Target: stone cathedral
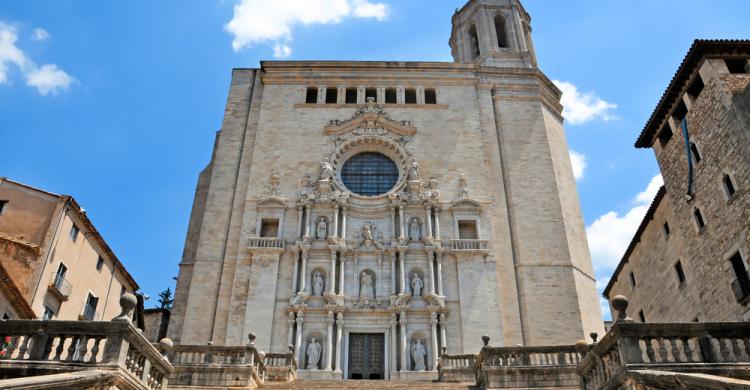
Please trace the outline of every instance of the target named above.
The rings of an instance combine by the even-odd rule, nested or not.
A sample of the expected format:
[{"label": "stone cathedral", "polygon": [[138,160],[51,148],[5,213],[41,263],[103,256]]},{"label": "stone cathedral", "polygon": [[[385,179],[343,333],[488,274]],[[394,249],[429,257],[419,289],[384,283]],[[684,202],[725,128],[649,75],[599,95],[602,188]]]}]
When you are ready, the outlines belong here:
[{"label": "stone cathedral", "polygon": [[478,352],[486,333],[499,346],[572,344],[593,332],[603,333],[599,302],[561,116],[560,91],[537,67],[529,16],[518,0],[471,0],[453,16],[450,41],[454,62],[264,61],[259,69],[234,68],[223,121],[214,145],[212,160],[199,176],[177,287],[169,334],[179,344],[245,345],[248,332],[254,332],[258,349],[271,352],[295,351],[300,379],[380,379],[425,380],[437,378],[436,365],[441,350],[453,354]]}]

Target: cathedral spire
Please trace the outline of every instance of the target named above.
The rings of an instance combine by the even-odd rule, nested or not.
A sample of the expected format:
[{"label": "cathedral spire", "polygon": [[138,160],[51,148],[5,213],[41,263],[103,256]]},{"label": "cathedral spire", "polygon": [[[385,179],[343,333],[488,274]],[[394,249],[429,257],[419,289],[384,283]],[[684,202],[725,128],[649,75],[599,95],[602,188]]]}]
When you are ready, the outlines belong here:
[{"label": "cathedral spire", "polygon": [[536,59],[531,38],[530,16],[524,9],[519,0],[469,0],[466,5],[456,11],[452,19],[452,33],[449,43],[451,47],[454,61],[460,63],[476,63],[485,66],[498,67],[531,68],[536,67]]}]

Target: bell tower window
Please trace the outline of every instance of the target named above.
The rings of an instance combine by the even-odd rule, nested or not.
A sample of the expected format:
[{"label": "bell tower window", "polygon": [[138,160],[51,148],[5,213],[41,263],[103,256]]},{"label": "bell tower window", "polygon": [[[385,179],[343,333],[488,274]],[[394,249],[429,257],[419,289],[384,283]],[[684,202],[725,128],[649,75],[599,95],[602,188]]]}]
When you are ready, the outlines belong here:
[{"label": "bell tower window", "polygon": [[472,59],[476,59],[480,56],[480,52],[478,36],[476,26],[471,25],[468,30],[468,35],[471,53]]},{"label": "bell tower window", "polygon": [[497,38],[498,46],[501,48],[508,48],[507,36],[506,32],[505,17],[501,14],[495,15],[494,21]]}]

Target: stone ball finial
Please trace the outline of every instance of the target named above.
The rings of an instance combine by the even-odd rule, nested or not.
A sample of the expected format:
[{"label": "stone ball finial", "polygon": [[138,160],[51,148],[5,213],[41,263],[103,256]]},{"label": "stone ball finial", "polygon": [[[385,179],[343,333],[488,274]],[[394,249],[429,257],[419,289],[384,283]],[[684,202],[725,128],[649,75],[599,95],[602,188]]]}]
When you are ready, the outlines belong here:
[{"label": "stone ball finial", "polygon": [[131,293],[126,293],[121,296],[119,301],[121,308],[121,312],[119,315],[112,319],[112,321],[119,321],[131,323],[131,318],[134,310],[137,305],[137,299],[135,295]]},{"label": "stone ball finial", "polygon": [[249,332],[248,334],[249,344],[254,344],[254,342],[256,338],[256,336],[254,332]]},{"label": "stone ball finial", "polygon": [[263,351],[259,351],[258,354],[259,358],[261,361],[265,359],[266,353]]},{"label": "stone ball finial", "polygon": [[169,338],[162,338],[159,342],[159,349],[162,351],[170,351],[172,350],[174,345],[173,341]]},{"label": "stone ball finial", "polygon": [[586,354],[588,352],[589,348],[589,347],[588,343],[584,340],[580,340],[576,342],[575,347],[576,351],[582,354]]},{"label": "stone ball finial", "polygon": [[598,338],[598,333],[596,332],[591,332],[590,335],[591,338],[593,343],[596,343]]},{"label": "stone ball finial", "polygon": [[487,335],[483,335],[482,338],[484,348],[489,346],[490,337]]},{"label": "stone ball finial", "polygon": [[618,317],[616,322],[632,322],[632,319],[629,318],[626,311],[629,304],[629,300],[623,295],[617,295],[612,298],[611,302],[612,306],[618,313]]},{"label": "stone ball finial", "polygon": [[442,346],[441,348],[442,352],[443,355],[447,354],[447,348],[446,346]]}]

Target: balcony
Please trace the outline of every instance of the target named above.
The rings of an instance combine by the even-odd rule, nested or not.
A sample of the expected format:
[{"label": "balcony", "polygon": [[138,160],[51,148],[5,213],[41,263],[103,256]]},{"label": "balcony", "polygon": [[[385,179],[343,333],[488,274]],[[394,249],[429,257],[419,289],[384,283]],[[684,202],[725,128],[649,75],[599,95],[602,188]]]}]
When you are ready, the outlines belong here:
[{"label": "balcony", "polygon": [[275,237],[252,237],[248,239],[248,249],[284,249],[286,243],[286,239]]},{"label": "balcony", "polygon": [[67,301],[70,295],[72,288],[70,284],[63,275],[55,274],[50,281],[48,288],[48,290],[60,300],[63,301]]},{"label": "balcony", "polygon": [[450,240],[444,243],[444,248],[448,249],[453,252],[464,253],[483,253],[488,251],[489,247],[488,240],[472,239],[453,239],[455,240]]},{"label": "balcony", "polygon": [[750,298],[750,278],[746,272],[742,277],[735,280],[732,284],[732,288],[736,297],[737,301],[743,303],[747,302]]}]

